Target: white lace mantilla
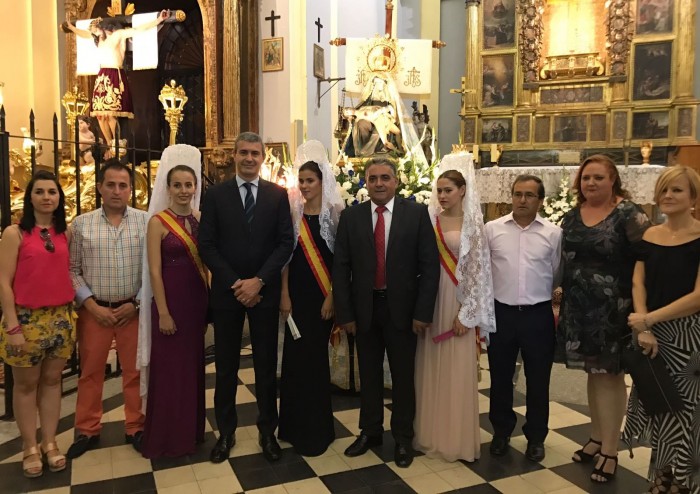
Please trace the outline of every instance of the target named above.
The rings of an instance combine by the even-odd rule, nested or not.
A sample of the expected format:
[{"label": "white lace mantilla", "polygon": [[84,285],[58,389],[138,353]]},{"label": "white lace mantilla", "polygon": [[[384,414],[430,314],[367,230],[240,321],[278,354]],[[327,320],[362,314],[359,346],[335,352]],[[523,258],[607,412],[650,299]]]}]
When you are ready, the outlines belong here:
[{"label": "white lace mantilla", "polygon": [[[543,180],[547,197],[556,194],[562,177],[568,175],[570,184],[572,187],[579,165],[574,166],[496,167],[480,169],[476,171],[477,190],[479,191],[481,203],[511,203],[511,185],[517,176],[523,174],[529,174],[537,176]],[[630,193],[632,201],[640,205],[653,204],[654,189],[657,179],[667,167],[659,165],[634,165],[629,167],[618,166],[623,188]]]}]

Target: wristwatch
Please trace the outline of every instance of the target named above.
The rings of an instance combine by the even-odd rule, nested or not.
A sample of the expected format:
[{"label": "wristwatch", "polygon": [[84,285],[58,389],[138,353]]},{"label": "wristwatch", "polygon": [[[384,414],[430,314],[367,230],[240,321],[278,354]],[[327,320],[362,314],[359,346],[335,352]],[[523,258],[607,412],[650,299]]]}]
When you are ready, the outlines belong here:
[{"label": "wristwatch", "polygon": [[259,277],[257,277],[257,278],[260,283],[262,289],[265,285],[265,283],[263,279]]},{"label": "wristwatch", "polygon": [[140,309],[140,303],[138,299],[134,298],[132,301],[132,305],[133,304],[136,311],[139,311]]}]

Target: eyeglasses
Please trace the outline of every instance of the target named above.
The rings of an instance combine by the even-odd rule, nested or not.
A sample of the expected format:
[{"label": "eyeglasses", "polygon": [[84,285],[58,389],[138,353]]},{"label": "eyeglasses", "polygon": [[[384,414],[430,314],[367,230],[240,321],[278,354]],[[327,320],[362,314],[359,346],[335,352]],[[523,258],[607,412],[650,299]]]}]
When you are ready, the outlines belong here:
[{"label": "eyeglasses", "polygon": [[48,229],[43,227],[40,231],[40,237],[44,242],[44,246],[47,251],[51,253],[55,252],[55,246],[51,239],[51,236]]},{"label": "eyeglasses", "polygon": [[530,192],[523,193],[521,192],[514,192],[512,195],[513,198],[518,199],[518,200],[523,198],[523,197],[527,200],[531,200],[538,199],[538,195],[535,194]]}]

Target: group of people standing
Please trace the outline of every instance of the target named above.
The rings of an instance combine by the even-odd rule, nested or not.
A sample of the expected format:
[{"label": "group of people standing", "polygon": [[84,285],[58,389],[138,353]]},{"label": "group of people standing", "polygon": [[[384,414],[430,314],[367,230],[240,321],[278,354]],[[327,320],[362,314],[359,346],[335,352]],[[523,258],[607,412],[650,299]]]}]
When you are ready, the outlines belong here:
[{"label": "group of people standing", "polygon": [[[392,380],[391,432],[396,466],[409,467],[416,450],[448,460],[476,461],[480,455],[478,387],[481,344],[487,344],[491,381],[489,418],[494,432],[489,454],[506,456],[517,419],[513,409],[513,374],[520,353],[526,378],[526,458],[536,462],[544,460],[549,413],[549,378],[554,360],[587,372],[591,439],[573,455],[574,462],[593,463],[592,482],[609,482],[615,478],[620,430],[627,406],[624,440],[638,439],[652,445],[651,491],[700,492],[697,469],[700,332],[700,224],[692,215],[700,186],[698,175],[688,167],[669,167],[658,180],[654,199],[668,221],[653,228],[641,208],[629,200],[613,161],[602,155],[590,156],[580,167],[575,182],[577,206],[564,216],[561,229],[538,215],[546,192],[540,178],[521,174],[512,185],[512,213],[484,225],[470,155],[445,156],[428,208],[395,195],[398,183],[395,165],[386,158],[371,158],[363,169],[370,200],[344,210],[323,145],[313,140],[303,144],[296,153],[296,184],[288,191],[259,177],[265,148],[259,135],[244,131],[235,141],[236,178],[208,189],[199,215],[199,155],[177,145],[165,151],[148,214],[126,206],[132,185],[129,170],[114,159],[103,165],[98,187],[104,202],[99,210],[80,216],[67,229],[61,188],[53,175],[39,171],[27,188],[23,221],[5,231],[0,247],[0,299],[4,313],[0,355],[15,371],[15,413],[23,442],[23,471],[29,478],[43,474],[43,455],[53,472],[67,465],[54,440],[60,405],[60,374],[77,338],[81,365],[76,412],[76,439],[66,455],[73,459],[99,444],[104,363],[114,338],[123,372],[126,441],[148,458],[190,454],[204,438],[204,335],[208,319],[213,322],[216,346],[215,414],[219,437],[209,457],[215,463],[226,461],[235,443],[237,378],[244,321],[248,320],[253,353],[260,447],[267,461],[278,461],[283,455],[275,434],[304,456],[322,455],[335,438],[327,344],[335,324],[356,337],[361,387],[360,434],[344,453],[356,457],[384,442],[384,355],[388,357]],[[685,405],[680,412],[650,415],[638,399],[627,400],[620,354],[630,336],[652,357],[664,360]],[[276,368],[279,317],[286,321],[278,413]],[[563,287],[560,321],[556,330],[551,300],[554,287]],[[37,448],[36,409],[42,424],[42,445]],[[77,325],[72,300],[78,307]]]}]

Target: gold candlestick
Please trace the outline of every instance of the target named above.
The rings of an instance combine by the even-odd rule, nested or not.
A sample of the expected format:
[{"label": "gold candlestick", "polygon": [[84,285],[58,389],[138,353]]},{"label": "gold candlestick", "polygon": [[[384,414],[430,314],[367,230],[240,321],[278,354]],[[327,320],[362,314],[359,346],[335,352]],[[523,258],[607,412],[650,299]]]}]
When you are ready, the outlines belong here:
[{"label": "gold candlestick", "polygon": [[175,80],[171,80],[169,85],[164,85],[159,95],[159,99],[165,111],[165,118],[170,127],[170,132],[169,145],[176,145],[176,138],[179,124],[183,119],[183,109],[188,100],[184,90],[180,84],[177,88]]}]

